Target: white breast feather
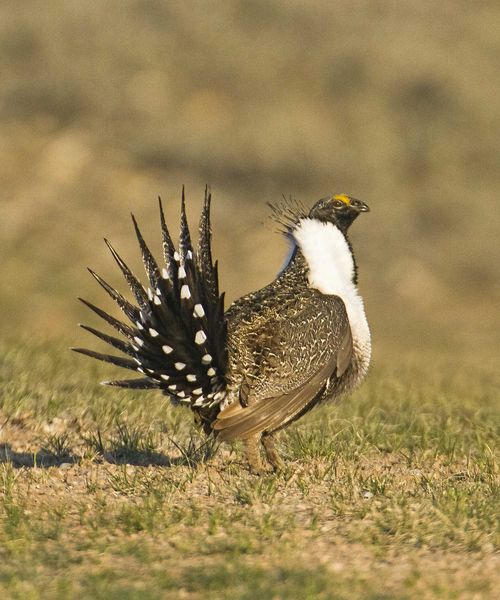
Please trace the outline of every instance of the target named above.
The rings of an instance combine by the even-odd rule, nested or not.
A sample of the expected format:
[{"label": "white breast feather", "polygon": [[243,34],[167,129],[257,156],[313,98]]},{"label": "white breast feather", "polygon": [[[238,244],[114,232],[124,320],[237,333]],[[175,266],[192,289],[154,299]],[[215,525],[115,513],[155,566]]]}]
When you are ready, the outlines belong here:
[{"label": "white breast feather", "polygon": [[333,223],[324,223],[315,219],[302,219],[294,230],[293,235],[308,264],[309,272],[309,285],[324,294],[338,295],[344,301],[352,333],[354,345],[359,351],[367,368],[370,358],[371,348],[370,333],[364,309],[363,301],[358,292],[357,288],[353,282],[354,264],[350,249],[342,232]]}]

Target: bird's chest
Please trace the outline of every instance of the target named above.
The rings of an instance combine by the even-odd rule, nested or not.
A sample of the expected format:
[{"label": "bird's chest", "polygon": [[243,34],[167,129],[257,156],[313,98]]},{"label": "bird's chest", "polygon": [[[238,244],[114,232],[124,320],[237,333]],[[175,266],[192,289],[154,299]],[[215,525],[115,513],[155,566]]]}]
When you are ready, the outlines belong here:
[{"label": "bird's chest", "polygon": [[359,369],[364,373],[367,369],[370,361],[371,351],[371,337],[362,299],[353,281],[354,275],[354,262],[351,250],[343,234],[332,223],[324,223],[311,219],[302,223],[294,233],[295,239],[307,263],[309,286],[324,294],[337,296],[342,299],[346,308],[352,335],[354,351],[359,360]]}]

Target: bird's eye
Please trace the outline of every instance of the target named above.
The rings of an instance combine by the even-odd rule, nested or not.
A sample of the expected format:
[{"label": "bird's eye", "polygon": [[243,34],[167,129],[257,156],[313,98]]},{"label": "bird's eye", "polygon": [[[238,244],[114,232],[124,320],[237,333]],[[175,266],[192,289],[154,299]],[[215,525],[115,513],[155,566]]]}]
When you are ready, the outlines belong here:
[{"label": "bird's eye", "polygon": [[341,208],[345,205],[344,204],[342,201],[338,200],[334,200],[333,205],[336,208]]}]

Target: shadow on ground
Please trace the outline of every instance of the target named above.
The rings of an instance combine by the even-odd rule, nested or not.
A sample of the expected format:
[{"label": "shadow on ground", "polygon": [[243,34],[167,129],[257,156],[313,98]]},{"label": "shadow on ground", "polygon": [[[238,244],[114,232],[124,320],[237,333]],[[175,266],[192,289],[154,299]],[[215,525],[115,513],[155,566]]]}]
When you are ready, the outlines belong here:
[{"label": "shadow on ground", "polygon": [[[195,467],[209,460],[216,453],[212,449],[195,452],[191,455],[171,456],[161,453],[144,451],[124,452],[122,448],[118,447],[116,449],[110,448],[97,456],[93,461],[120,465],[143,466],[160,466],[164,467],[185,466]],[[38,452],[17,452],[13,450],[10,444],[0,444],[0,463],[11,463],[14,468],[45,468],[65,466],[81,462],[82,457],[73,453],[55,454],[42,451]]]}]

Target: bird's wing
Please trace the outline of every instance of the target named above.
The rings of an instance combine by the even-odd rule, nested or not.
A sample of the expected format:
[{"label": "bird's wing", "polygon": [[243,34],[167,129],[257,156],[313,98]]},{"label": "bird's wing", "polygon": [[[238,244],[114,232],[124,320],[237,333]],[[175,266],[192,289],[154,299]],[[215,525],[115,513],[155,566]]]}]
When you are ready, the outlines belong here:
[{"label": "bird's wing", "polygon": [[222,410],[213,426],[222,440],[245,439],[258,432],[275,430],[298,414],[323,390],[329,379],[340,377],[349,366],[352,355],[352,336],[344,303],[340,297],[323,295],[309,289],[308,294],[316,295],[313,302],[306,295],[299,308],[291,315],[287,309],[268,319],[264,319],[249,341],[255,362],[255,374],[251,372],[247,374],[241,389],[241,401],[232,404]]}]

